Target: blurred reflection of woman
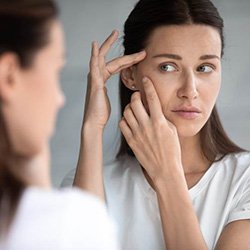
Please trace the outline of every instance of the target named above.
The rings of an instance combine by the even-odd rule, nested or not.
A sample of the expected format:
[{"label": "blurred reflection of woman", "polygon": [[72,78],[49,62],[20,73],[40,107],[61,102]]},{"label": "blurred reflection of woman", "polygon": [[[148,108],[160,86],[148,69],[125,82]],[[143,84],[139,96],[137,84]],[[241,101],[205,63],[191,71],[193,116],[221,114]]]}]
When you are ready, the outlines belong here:
[{"label": "blurred reflection of woman", "polygon": [[63,32],[57,16],[57,10],[53,2],[49,0],[19,0],[1,1],[0,7],[0,141],[0,249],[19,250],[44,249],[48,250],[73,249],[118,249],[114,230],[102,201],[78,189],[71,189],[60,191],[51,189],[49,155],[49,141],[54,129],[57,112],[64,102],[64,98],[59,85],[59,73],[64,63],[64,55]]}]

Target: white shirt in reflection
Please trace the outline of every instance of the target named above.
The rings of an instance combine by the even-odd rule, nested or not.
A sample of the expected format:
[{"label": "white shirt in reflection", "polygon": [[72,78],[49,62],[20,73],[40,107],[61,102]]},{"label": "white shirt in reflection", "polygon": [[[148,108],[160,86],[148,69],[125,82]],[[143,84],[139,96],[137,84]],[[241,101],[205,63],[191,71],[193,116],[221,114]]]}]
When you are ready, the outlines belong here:
[{"label": "white shirt in reflection", "polygon": [[82,249],[91,250],[119,250],[114,226],[108,215],[104,204],[99,200],[91,195],[74,188],[61,190],[45,190],[38,188],[32,187],[25,190],[20,202],[16,215],[12,224],[7,238],[4,242],[0,243],[0,250],[78,250]]}]

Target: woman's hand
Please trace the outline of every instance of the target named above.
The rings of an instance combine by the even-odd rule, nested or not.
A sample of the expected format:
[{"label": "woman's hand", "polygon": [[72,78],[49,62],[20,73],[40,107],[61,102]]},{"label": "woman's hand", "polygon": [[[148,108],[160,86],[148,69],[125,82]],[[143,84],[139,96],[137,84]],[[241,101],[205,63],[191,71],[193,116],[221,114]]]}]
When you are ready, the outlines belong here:
[{"label": "woman's hand", "polygon": [[99,128],[103,130],[109,118],[111,110],[110,105],[109,99],[107,95],[107,90],[105,84],[108,79],[114,74],[119,72],[123,69],[131,66],[137,63],[145,58],[146,53],[143,51],[135,54],[129,55],[124,56],[116,58],[109,62],[105,62],[105,57],[112,45],[117,39],[118,35],[118,31],[113,31],[112,33],[101,46],[99,49],[97,42],[92,42],[92,50],[90,62],[90,71],[88,75],[88,84],[86,96],[84,118],[83,125],[89,124],[89,127],[93,128]]},{"label": "woman's hand", "polygon": [[146,53],[142,52],[135,54],[120,57],[116,58],[111,61],[106,63],[105,57],[113,43],[115,42],[118,36],[118,32],[114,31],[99,48],[97,43],[93,41],[92,48],[92,52],[90,62],[90,71],[88,75],[88,84],[86,96],[84,117],[83,122],[81,143],[74,185],[90,192],[105,200],[105,197],[102,170],[103,172],[103,131],[110,115],[110,104],[105,84],[108,79],[114,74],[137,63],[145,58]]},{"label": "woman's hand", "polygon": [[176,128],[171,122],[167,120],[163,113],[157,93],[151,80],[145,77],[143,80],[143,84],[147,101],[148,113],[143,105],[140,93],[136,92],[131,96],[131,101],[124,110],[123,117],[119,125],[122,132],[126,140],[140,163],[154,183],[160,180],[165,181],[172,178],[176,172],[183,174],[183,170],[181,160],[181,153],[179,140]]}]

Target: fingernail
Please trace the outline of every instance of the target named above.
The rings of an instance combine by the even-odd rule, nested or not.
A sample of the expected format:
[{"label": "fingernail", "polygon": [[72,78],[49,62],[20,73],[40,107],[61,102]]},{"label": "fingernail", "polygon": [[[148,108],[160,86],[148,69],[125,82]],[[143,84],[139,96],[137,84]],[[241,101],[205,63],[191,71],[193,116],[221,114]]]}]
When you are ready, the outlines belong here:
[{"label": "fingernail", "polygon": [[141,51],[136,54],[140,55],[146,53],[144,52],[146,51]]},{"label": "fingernail", "polygon": [[115,29],[116,30],[113,30],[111,34],[113,35],[119,31]]},{"label": "fingernail", "polygon": [[143,77],[142,81],[143,83],[147,83],[148,79],[147,77]]}]

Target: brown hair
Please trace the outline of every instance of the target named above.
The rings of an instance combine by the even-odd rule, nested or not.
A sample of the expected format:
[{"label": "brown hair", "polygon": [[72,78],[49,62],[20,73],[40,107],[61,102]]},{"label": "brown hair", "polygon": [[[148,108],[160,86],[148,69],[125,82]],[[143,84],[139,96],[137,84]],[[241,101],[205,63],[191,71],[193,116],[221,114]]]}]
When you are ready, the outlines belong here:
[{"label": "brown hair", "polygon": [[[38,51],[49,43],[49,31],[50,23],[57,18],[58,12],[53,0],[0,0],[0,57],[9,52],[16,54],[22,68],[27,68],[31,66],[33,58]],[[18,203],[25,186],[25,184],[13,175],[10,169],[13,166],[17,167],[25,161],[24,157],[18,155],[12,150],[5,123],[2,111],[2,101],[0,98],[0,219],[0,233],[5,233],[15,213]]]},{"label": "brown hair", "polygon": [[[222,47],[221,56],[223,56],[224,50],[223,20],[218,12],[216,8],[210,0],[140,0],[130,14],[125,23],[124,28],[124,41],[123,43],[125,50],[124,54],[130,54],[138,52],[142,50],[146,47],[149,38],[153,31],[158,27],[168,25],[198,24],[212,26],[220,33]],[[222,159],[226,154],[236,152],[245,151],[231,141],[224,130],[215,105],[208,120],[200,132],[201,138],[201,146],[204,156],[211,162],[215,161],[216,155],[222,155],[218,160]],[[126,87],[120,78],[120,107],[122,113],[126,106],[130,101],[133,92]],[[118,152],[117,157],[127,154],[134,156],[132,151],[122,135],[120,148]]]}]

